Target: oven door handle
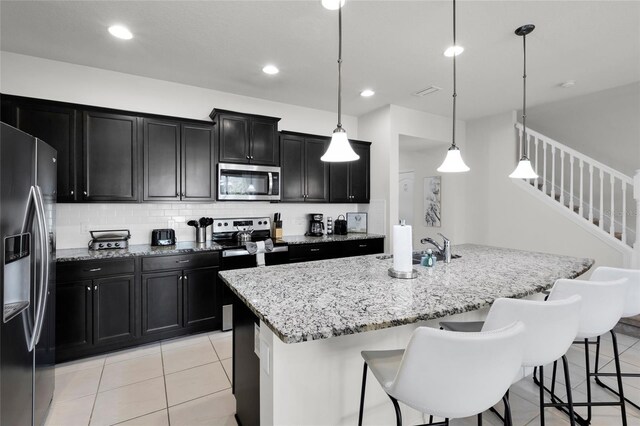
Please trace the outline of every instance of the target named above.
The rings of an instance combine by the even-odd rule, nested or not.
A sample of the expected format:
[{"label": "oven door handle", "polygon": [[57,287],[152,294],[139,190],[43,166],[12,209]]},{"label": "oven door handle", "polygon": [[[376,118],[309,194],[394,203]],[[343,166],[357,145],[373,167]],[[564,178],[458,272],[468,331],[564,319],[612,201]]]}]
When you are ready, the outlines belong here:
[{"label": "oven door handle", "polygon": [[[251,255],[246,249],[229,249],[222,251],[222,257],[248,256]],[[265,255],[266,254],[277,252],[288,252],[288,246],[275,246],[272,251],[268,252],[265,251]]]}]

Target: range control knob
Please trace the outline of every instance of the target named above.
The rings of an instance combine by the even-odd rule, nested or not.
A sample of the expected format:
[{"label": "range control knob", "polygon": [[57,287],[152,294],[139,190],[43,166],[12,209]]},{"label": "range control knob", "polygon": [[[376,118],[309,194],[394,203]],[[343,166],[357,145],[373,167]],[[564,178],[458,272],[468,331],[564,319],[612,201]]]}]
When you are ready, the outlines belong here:
[{"label": "range control knob", "polygon": [[226,222],[225,221],[224,226],[228,226],[228,223]]},{"label": "range control knob", "polygon": [[103,243],[99,243],[98,247],[99,246],[100,247],[104,247],[104,244]]},{"label": "range control knob", "polygon": [[119,247],[120,245],[121,244],[117,242],[113,245],[115,245],[115,247]]},{"label": "range control knob", "polygon": [[107,243],[107,247],[112,247],[112,244],[111,243]]},{"label": "range control knob", "polygon": [[220,227],[222,226],[222,223],[218,223],[217,226]]}]

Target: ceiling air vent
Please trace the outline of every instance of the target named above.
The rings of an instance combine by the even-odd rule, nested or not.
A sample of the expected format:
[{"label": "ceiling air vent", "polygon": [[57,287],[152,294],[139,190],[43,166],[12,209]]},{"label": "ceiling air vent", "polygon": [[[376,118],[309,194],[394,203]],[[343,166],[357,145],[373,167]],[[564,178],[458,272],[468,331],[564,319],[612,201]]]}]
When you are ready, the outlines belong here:
[{"label": "ceiling air vent", "polygon": [[442,90],[442,88],[435,86],[430,86],[426,88],[413,93],[414,96],[422,97],[436,92]]}]

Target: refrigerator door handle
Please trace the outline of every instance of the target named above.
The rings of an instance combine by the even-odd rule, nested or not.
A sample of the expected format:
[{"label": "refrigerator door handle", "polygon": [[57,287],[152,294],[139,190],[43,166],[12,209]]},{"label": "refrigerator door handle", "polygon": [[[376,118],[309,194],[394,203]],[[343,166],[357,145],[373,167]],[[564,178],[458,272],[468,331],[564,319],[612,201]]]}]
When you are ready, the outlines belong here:
[{"label": "refrigerator door handle", "polygon": [[40,287],[40,296],[38,300],[38,308],[39,314],[35,324],[35,337],[33,345],[34,349],[39,342],[44,322],[48,296],[49,284],[49,269],[50,261],[49,254],[48,237],[49,233],[47,228],[46,213],[44,207],[44,201],[41,188],[35,185],[36,201],[36,211],[39,222],[39,232],[41,252],[41,265],[40,276],[41,280]]}]

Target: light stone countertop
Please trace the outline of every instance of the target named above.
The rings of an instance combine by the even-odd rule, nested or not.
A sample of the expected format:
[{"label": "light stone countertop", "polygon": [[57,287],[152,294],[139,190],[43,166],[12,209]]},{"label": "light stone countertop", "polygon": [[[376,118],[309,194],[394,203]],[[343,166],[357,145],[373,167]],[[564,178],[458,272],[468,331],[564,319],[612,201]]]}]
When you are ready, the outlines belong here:
[{"label": "light stone countertop", "polygon": [[549,289],[558,278],[574,278],[589,270],[595,260],[469,244],[452,247],[452,252],[463,256],[447,264],[438,261],[433,269],[414,265],[418,272],[417,279],[396,279],[389,277],[387,271],[393,264],[388,255],[372,255],[220,272],[220,277],[257,316],[286,344],[328,338],[413,323],[478,309],[490,305],[498,297],[522,298]]},{"label": "light stone countertop", "polygon": [[350,233],[343,235],[324,235],[319,237],[315,236],[296,235],[294,236],[284,236],[277,241],[283,241],[290,245],[307,244],[320,243],[337,242],[358,240],[373,239],[385,238],[385,236],[380,234],[362,233]]},{"label": "light stone countertop", "polygon": [[126,249],[90,250],[87,248],[61,249],[56,251],[57,262],[96,260],[142,256],[181,254],[185,254],[198,252],[215,251],[221,250],[223,247],[211,241],[203,243],[192,242],[178,242],[174,245],[168,246],[153,246],[146,244],[131,245]]}]

